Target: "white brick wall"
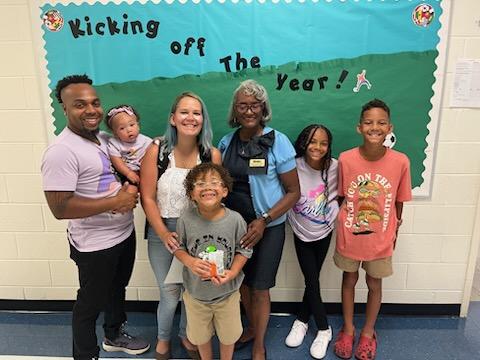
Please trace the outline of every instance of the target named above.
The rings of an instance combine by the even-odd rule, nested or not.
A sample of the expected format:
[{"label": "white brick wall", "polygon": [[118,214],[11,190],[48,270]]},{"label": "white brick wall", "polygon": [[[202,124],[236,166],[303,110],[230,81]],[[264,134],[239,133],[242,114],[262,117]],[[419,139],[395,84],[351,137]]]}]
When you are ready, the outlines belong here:
[{"label": "white brick wall", "polygon": [[[27,0],[0,0],[0,11],[3,15],[0,30],[0,118],[2,122],[0,137],[0,152],[3,156],[0,172],[0,299],[74,299],[78,280],[74,264],[68,257],[68,247],[65,237],[65,222],[54,219],[44,201],[39,171],[40,161],[47,139],[39,94]],[[449,109],[448,104],[456,59],[466,57],[480,58],[480,2],[476,0],[463,0],[452,3],[450,35],[443,105],[441,112],[432,199],[415,201],[406,205],[402,230],[394,259],[395,275],[385,281],[384,301],[398,303],[461,303],[470,291],[464,287],[472,277],[479,239],[473,238],[480,187],[480,109]],[[277,286],[272,292],[274,301],[298,301],[301,297],[302,278],[291,241],[288,237],[277,279]],[[139,233],[137,260],[127,298],[133,300],[152,300],[158,298],[158,292],[148,261],[146,246]],[[320,275],[325,301],[339,301],[341,274],[329,257]],[[366,299],[365,284],[358,284],[358,302]],[[137,210],[137,229],[143,229],[143,215]]]}]

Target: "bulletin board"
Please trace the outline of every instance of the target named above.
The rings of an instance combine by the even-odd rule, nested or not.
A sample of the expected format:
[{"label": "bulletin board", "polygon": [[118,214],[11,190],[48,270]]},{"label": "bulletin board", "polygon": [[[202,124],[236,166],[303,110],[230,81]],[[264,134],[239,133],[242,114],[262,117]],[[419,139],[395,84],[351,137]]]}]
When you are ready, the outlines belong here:
[{"label": "bulletin board", "polygon": [[450,0],[376,0],[204,1],[30,1],[33,29],[36,39],[48,134],[52,140],[67,124],[53,91],[58,80],[67,75],[84,73],[92,77],[105,109],[118,104],[132,104],[141,115],[142,133],[156,137],[164,132],[170,107],[175,97],[183,91],[194,91],[205,101],[212,121],[215,141],[231,130],[227,124],[227,115],[233,91],[242,80],[254,79],[267,88],[274,114],[270,126],[285,133],[293,142],[302,128],[311,123],[322,123],[333,132],[333,155],[362,143],[355,129],[363,104],[374,98],[382,99],[390,106],[394,132],[387,145],[407,154],[411,162],[413,194],[424,198],[430,194],[443,80]]}]

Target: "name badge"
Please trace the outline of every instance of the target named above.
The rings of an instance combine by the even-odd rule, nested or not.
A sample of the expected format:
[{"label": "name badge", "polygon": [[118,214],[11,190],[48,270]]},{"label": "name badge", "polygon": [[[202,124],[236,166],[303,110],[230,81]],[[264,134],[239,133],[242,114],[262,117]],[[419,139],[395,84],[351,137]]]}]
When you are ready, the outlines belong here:
[{"label": "name badge", "polygon": [[252,168],[264,168],[266,164],[266,163],[265,159],[259,158],[261,159],[250,159],[249,162],[249,167]]}]

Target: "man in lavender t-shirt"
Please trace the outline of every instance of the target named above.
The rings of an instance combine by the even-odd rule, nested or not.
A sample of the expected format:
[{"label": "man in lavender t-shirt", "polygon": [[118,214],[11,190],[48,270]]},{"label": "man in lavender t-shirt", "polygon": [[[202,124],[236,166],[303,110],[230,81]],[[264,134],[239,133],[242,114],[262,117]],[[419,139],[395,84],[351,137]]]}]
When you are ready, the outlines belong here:
[{"label": "man in lavender t-shirt", "polygon": [[121,351],[131,354],[141,354],[149,349],[149,344],[141,339],[130,336],[125,330],[126,315],[124,309],[125,293],[133,268],[136,244],[132,210],[136,205],[138,195],[127,191],[128,184],[122,185],[114,175],[107,151],[107,139],[106,134],[97,130],[104,114],[102,106],[90,79],[85,75],[71,75],[59,81],[56,88],[56,97],[63,107],[67,120],[67,126],[45,151],[42,164],[43,187],[49,208],[57,219],[69,219],[67,234],[70,245],[70,256],[77,264],[80,285],[73,311],[72,321],[73,339],[73,356],[75,360],[97,359],[99,354],[95,329],[95,322],[100,312],[105,311],[104,322],[105,337],[102,344],[105,351]]}]

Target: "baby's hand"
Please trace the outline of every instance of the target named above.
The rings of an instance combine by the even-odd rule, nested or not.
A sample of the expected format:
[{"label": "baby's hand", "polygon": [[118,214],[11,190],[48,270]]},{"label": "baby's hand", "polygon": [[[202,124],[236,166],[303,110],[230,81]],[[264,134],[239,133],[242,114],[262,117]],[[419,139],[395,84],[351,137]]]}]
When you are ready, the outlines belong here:
[{"label": "baby's hand", "polygon": [[127,179],[133,184],[139,184],[140,182],[140,178],[136,172],[132,171],[130,171],[127,175]]}]

